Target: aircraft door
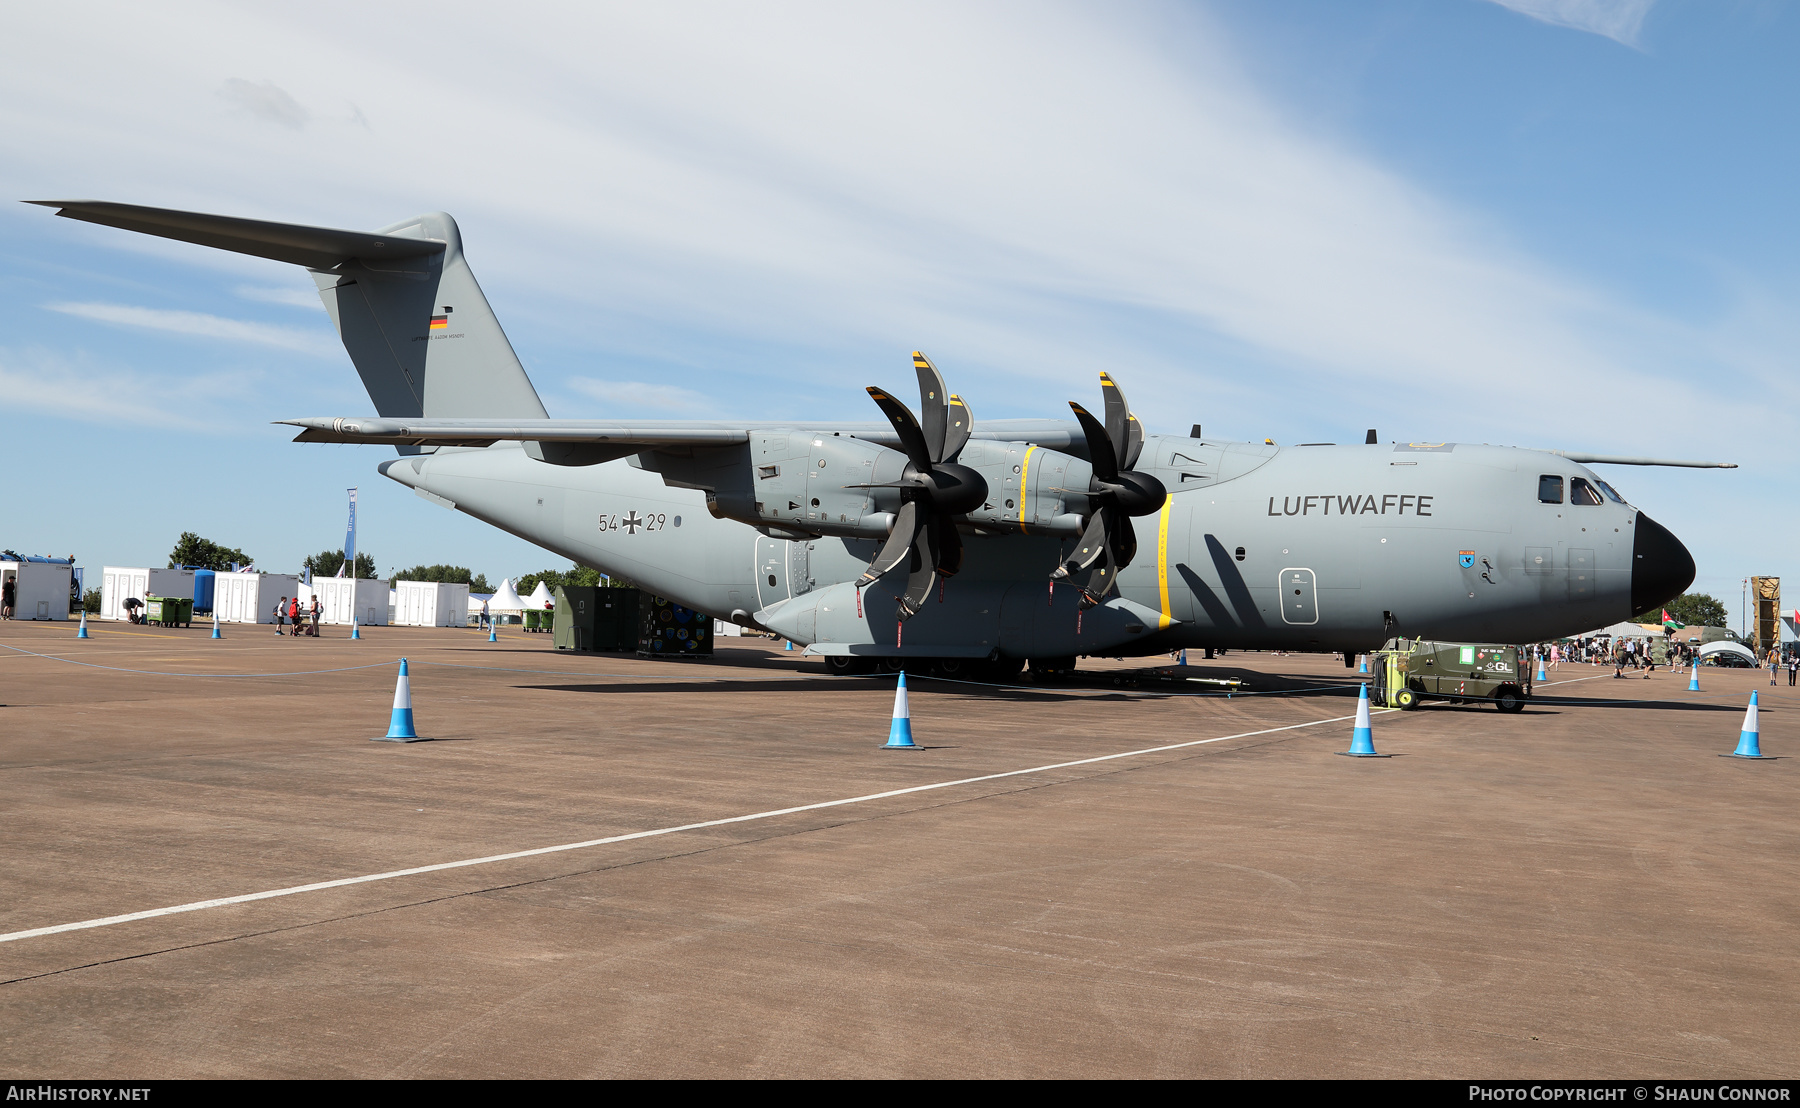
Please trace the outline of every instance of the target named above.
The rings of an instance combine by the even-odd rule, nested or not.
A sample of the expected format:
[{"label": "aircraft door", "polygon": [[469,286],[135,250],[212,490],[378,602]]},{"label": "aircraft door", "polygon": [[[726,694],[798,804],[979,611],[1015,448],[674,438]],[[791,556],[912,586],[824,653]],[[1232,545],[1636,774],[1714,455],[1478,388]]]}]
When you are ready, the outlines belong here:
[{"label": "aircraft door", "polygon": [[1282,571],[1279,580],[1283,619],[1286,623],[1296,625],[1309,625],[1318,623],[1316,576],[1310,568],[1289,568]]},{"label": "aircraft door", "polygon": [[795,544],[776,540],[758,534],[755,545],[756,586],[759,608],[766,608],[790,595],[787,585],[788,571],[787,549]]}]

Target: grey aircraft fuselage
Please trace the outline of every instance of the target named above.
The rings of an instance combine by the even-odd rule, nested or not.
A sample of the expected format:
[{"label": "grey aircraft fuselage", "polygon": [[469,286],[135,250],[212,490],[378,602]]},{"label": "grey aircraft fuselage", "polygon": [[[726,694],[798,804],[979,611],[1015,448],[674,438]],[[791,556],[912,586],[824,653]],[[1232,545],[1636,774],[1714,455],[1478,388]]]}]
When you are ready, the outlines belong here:
[{"label": "grey aircraft fuselage", "polygon": [[[1675,537],[1618,497],[1578,460],[1676,464],[1466,444],[1308,445],[1292,447],[1151,435],[1132,453],[1139,430],[1114,381],[1102,374],[1110,431],[1081,409],[1075,421],[956,422],[959,445],[948,447],[944,380],[921,354],[913,358],[939,458],[902,432],[906,409],[883,407],[893,425],[551,419],[466,262],[456,221],[434,211],[367,233],[80,199],[42,202],[62,216],[306,267],[379,416],[296,419],[300,441],[387,443],[401,452],[380,471],[428,498],[709,615],[767,628],[829,657],[1064,659],[1085,654],[1145,654],[1187,646],[1362,651],[1398,634],[1449,641],[1534,642],[1611,624],[1673,598],[1694,578],[1693,560]],[[916,567],[870,564],[907,519]],[[1117,594],[1051,582],[1053,572],[1107,573],[1117,557]],[[1088,429],[1111,441],[1097,460]],[[919,610],[902,622],[900,595]]]},{"label": "grey aircraft fuselage", "polygon": [[1115,619],[1099,608],[1078,615],[1074,588],[1049,589],[1048,575],[1066,554],[1069,540],[1029,534],[970,533],[963,568],[901,632],[892,613],[898,586],[883,581],[856,594],[851,584],[876,552],[877,540],[840,537],[774,538],[745,523],[712,517],[701,492],[673,487],[624,460],[587,467],[549,466],[508,443],[391,460],[380,470],[395,481],[582,564],[629,577],[661,595],[720,618],[746,617],[821,653],[1050,657],[1097,653],[1141,654],[1190,646],[1367,651],[1395,633],[1465,641],[1532,642],[1583,631],[1631,616],[1634,592],[1680,589],[1684,551],[1654,522],[1639,543],[1641,513],[1624,503],[1542,503],[1538,491],[1545,474],[1604,485],[1592,471],[1553,453],[1460,443],[1280,447],[1152,435],[1137,468],[1161,477],[1171,494],[1161,512],[1138,521],[1138,557],[1120,575],[1120,594],[1131,607]]}]

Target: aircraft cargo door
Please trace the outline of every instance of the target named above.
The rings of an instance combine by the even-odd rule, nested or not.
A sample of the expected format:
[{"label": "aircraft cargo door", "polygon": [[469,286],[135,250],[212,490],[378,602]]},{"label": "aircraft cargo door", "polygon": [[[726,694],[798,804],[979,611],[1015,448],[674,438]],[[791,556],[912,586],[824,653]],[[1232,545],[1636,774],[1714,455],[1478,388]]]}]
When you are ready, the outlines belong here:
[{"label": "aircraft cargo door", "polygon": [[1280,577],[1280,591],[1283,618],[1286,623],[1294,625],[1309,625],[1318,623],[1316,579],[1314,572],[1306,568],[1289,568],[1282,571]]}]

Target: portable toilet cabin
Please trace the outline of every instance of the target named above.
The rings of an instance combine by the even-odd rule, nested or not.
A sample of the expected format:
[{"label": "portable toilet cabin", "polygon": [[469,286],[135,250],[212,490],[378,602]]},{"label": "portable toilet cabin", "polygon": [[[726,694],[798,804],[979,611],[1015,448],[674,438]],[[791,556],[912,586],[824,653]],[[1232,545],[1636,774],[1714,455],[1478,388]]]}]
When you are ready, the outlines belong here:
[{"label": "portable toilet cabin", "polygon": [[347,625],[353,622],[361,626],[384,626],[387,622],[389,583],[381,580],[341,578],[315,578],[311,588],[322,604],[321,622],[326,624]]},{"label": "portable toilet cabin", "polygon": [[128,618],[124,601],[133,596],[141,601],[150,595],[191,600],[193,596],[194,570],[104,566],[103,574],[101,619],[123,621]]},{"label": "portable toilet cabin", "polygon": [[72,566],[69,561],[22,557],[16,560],[0,560],[0,581],[10,582],[12,587],[13,618],[17,620],[66,620],[70,615]]},{"label": "portable toilet cabin", "polygon": [[450,627],[466,626],[469,601],[469,585],[456,583],[408,581],[394,581],[395,602],[393,624],[405,626]]},{"label": "portable toilet cabin", "polygon": [[197,613],[210,614],[214,611],[215,595],[215,581],[216,571],[202,567],[181,567],[194,570],[193,593],[193,610]]},{"label": "portable toilet cabin", "polygon": [[295,575],[251,572],[219,572],[214,575],[214,612],[221,623],[255,623],[272,624],[274,620],[274,606],[283,597],[292,598],[300,594],[301,587]]}]

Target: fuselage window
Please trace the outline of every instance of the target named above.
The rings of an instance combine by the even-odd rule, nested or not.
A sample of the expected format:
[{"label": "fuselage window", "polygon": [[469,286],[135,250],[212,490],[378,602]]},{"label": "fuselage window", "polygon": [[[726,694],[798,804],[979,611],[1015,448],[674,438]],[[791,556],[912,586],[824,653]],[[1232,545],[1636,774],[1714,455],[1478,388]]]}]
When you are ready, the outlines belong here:
[{"label": "fuselage window", "polygon": [[1559,475],[1541,475],[1540,479],[1538,497],[1541,503],[1558,504],[1563,503],[1563,478]]},{"label": "fuselage window", "polygon": [[1603,505],[1604,501],[1600,494],[1585,479],[1574,476],[1571,480],[1570,495],[1570,503],[1574,505],[1591,506]]}]

